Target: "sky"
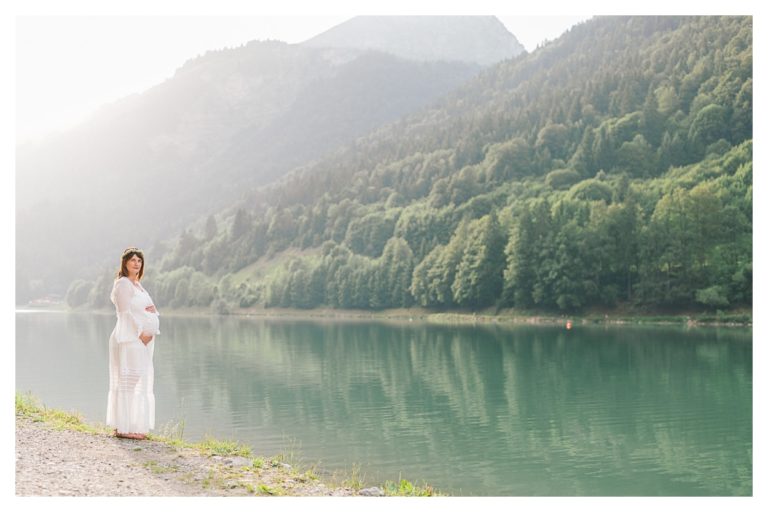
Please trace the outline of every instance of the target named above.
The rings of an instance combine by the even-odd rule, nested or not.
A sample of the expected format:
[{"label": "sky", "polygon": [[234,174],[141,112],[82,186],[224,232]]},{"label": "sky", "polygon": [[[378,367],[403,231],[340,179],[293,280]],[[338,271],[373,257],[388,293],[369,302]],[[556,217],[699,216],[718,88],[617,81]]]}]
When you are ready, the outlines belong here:
[{"label": "sky", "polygon": [[[632,8],[631,14],[678,14],[693,13],[689,5],[684,11],[667,1],[648,0],[628,6],[609,0],[583,0],[576,2],[561,0],[541,0],[524,4],[498,0],[476,0],[429,2],[414,0],[367,0],[363,2],[348,0],[282,0],[278,3],[243,0],[167,0],[163,1],[133,0],[129,3],[98,0],[4,0],[2,9],[9,9],[14,15],[12,33],[15,121],[12,129],[18,142],[73,125],[104,104],[147,89],[170,77],[185,61],[207,51],[238,46],[252,40],[276,39],[291,43],[304,41],[358,14],[489,14],[497,16],[529,52],[546,40],[554,40],[571,26],[596,14],[630,14],[621,10]],[[748,13],[756,8],[746,0],[697,0],[694,13]]]},{"label": "sky", "polygon": [[[349,19],[351,15],[307,16],[22,16],[16,19],[16,142],[42,135],[52,130],[67,128],[82,120],[99,106],[134,93],[139,93],[167,79],[187,60],[210,50],[236,47],[253,40],[277,39],[289,43],[299,43]],[[497,16],[530,53],[546,40],[554,40],[570,27],[590,16]]]}]

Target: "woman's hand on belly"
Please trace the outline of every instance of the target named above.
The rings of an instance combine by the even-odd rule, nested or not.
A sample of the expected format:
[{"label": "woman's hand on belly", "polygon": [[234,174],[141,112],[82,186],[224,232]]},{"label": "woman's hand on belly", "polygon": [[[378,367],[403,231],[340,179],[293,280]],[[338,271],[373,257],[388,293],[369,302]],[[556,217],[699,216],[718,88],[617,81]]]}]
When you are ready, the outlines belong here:
[{"label": "woman's hand on belly", "polygon": [[150,334],[142,332],[139,336],[140,339],[145,346],[150,342],[151,342],[154,336]]},{"label": "woman's hand on belly", "polygon": [[150,305],[150,306],[145,307],[145,311],[152,313],[157,314],[157,311],[155,306],[154,305]]}]

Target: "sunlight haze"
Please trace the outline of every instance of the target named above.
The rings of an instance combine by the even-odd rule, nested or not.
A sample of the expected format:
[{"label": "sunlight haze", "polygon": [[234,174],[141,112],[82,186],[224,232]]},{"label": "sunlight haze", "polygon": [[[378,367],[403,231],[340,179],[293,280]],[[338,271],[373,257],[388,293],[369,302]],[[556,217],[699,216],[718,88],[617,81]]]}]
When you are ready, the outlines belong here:
[{"label": "sunlight haze", "polygon": [[[16,87],[17,95],[16,126],[17,142],[73,126],[83,120],[100,106],[132,94],[141,92],[171,77],[184,62],[212,50],[237,47],[253,40],[280,40],[289,43],[299,43],[347,20],[349,16],[207,16],[203,17],[185,16],[162,17],[120,16],[27,16],[17,18],[16,35]],[[504,16],[497,16],[529,52],[545,41],[555,39],[573,25],[588,18],[584,16]]]}]

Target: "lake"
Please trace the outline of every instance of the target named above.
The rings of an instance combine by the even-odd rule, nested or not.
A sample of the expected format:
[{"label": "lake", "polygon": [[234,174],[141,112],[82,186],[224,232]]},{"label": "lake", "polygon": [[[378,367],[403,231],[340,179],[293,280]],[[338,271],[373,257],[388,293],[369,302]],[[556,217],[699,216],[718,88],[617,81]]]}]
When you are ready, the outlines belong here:
[{"label": "lake", "polygon": [[[752,329],[619,326],[503,326],[444,326],[421,323],[395,323],[352,321],[305,321],[235,317],[186,317],[165,315],[155,349],[155,387],[158,434],[183,420],[185,440],[195,441],[206,435],[245,442],[259,455],[296,454],[306,463],[320,462],[321,471],[350,471],[357,465],[369,485],[404,478],[418,484],[427,483],[452,495],[535,496],[680,496],[752,495]],[[115,315],[90,313],[16,312],[16,391],[33,393],[48,407],[80,411],[88,422],[104,422],[108,382],[107,353]]]}]

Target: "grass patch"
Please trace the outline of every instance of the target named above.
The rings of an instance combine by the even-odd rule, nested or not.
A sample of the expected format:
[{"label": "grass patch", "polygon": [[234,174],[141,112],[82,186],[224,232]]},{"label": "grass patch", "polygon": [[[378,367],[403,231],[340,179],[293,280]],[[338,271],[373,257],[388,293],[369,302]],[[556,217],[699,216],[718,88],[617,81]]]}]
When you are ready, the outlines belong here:
[{"label": "grass patch", "polygon": [[271,278],[290,262],[292,259],[299,258],[312,264],[316,263],[320,259],[321,248],[312,248],[301,250],[293,248],[289,248],[271,257],[263,257],[243,268],[231,274],[233,279],[233,285],[237,287],[240,283],[250,280],[254,283]]},{"label": "grass patch", "polygon": [[26,395],[16,392],[15,399],[15,410],[16,416],[27,417],[32,417],[38,414],[41,410],[41,406],[35,397],[30,394],[26,394]]},{"label": "grass patch", "polygon": [[236,441],[228,440],[219,440],[207,435],[202,442],[189,444],[189,446],[197,449],[203,453],[210,455],[229,456],[236,456],[250,458],[252,454],[252,450],[250,446],[242,444]]},{"label": "grass patch", "polygon": [[317,475],[317,468],[313,467],[311,468],[306,470],[300,477],[307,480],[312,481],[317,481],[321,478]]},{"label": "grass patch", "polygon": [[84,422],[81,414],[77,412],[67,412],[48,408],[44,405],[40,403],[38,399],[31,394],[22,394],[17,392],[15,398],[15,408],[16,416],[30,419],[36,422],[43,422],[49,424],[55,428],[61,430],[72,430],[90,433],[109,433],[108,427],[98,427],[87,424]]},{"label": "grass patch", "polygon": [[388,496],[436,496],[438,495],[434,488],[429,485],[419,486],[414,484],[403,478],[402,478],[397,482],[393,482],[390,480],[384,481],[384,493]]},{"label": "grass patch", "polygon": [[259,484],[257,488],[260,494],[267,495],[275,496],[280,494],[280,490],[265,484]]},{"label": "grass patch", "polygon": [[215,476],[212,470],[210,471],[209,471],[207,476],[203,479],[202,483],[202,487],[205,489],[209,489],[211,486],[215,478]]},{"label": "grass patch", "polygon": [[173,473],[178,471],[178,466],[169,466],[163,465],[155,461],[148,461],[142,465],[147,468],[154,474],[160,474]]},{"label": "grass patch", "polygon": [[358,464],[354,464],[349,475],[342,481],[342,486],[351,488],[357,491],[361,490],[364,486],[364,476],[361,472],[361,468]]},{"label": "grass patch", "polygon": [[284,436],[281,443],[283,447],[280,453],[273,458],[273,462],[275,465],[280,464],[287,464],[293,467],[300,467],[303,463],[299,455],[301,447],[300,442],[295,438]]},{"label": "grass patch", "polygon": [[438,494],[433,487],[428,485],[420,486],[415,485],[411,482],[405,479],[400,479],[399,482],[386,481],[383,487],[383,489],[387,496],[411,496],[424,497],[437,496]]},{"label": "grass patch", "polygon": [[183,443],[185,424],[184,420],[180,420],[176,422],[168,422],[161,427],[158,434],[149,434],[157,439],[161,439],[170,444],[177,442]]}]

